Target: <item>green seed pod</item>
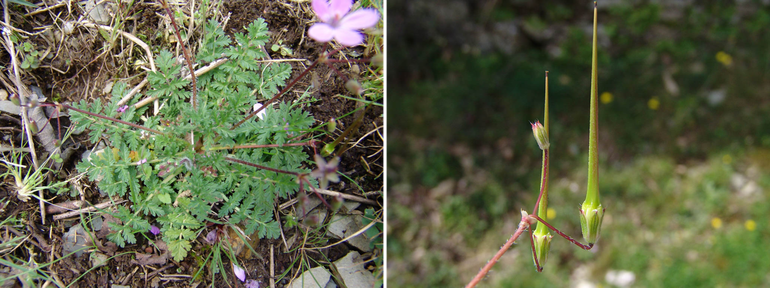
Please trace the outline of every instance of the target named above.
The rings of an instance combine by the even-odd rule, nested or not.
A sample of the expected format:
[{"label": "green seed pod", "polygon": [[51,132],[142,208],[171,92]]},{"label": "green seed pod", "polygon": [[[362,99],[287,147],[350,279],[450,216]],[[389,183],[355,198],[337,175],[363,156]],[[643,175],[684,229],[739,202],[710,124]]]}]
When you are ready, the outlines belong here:
[{"label": "green seed pod", "polygon": [[594,245],[598,238],[604,214],[604,209],[600,201],[599,185],[598,178],[598,113],[597,60],[597,11],[595,5],[594,12],[592,58],[592,70],[591,77],[589,139],[587,192],[585,200],[582,205],[580,213],[582,230],[584,238],[590,245]]}]

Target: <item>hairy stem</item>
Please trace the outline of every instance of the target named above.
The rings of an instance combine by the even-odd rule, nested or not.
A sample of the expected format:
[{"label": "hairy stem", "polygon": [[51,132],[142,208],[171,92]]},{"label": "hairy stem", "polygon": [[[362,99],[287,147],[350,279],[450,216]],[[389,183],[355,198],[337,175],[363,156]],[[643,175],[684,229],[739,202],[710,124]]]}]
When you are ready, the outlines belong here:
[{"label": "hairy stem", "polygon": [[273,168],[269,167],[260,165],[245,161],[233,158],[227,157],[225,157],[225,160],[245,165],[267,170],[278,173],[287,174],[298,176],[302,175],[300,173]]},{"label": "hairy stem", "polygon": [[[542,178],[541,185],[540,194],[533,210],[539,217],[547,217],[548,192],[549,162],[549,149],[543,149],[543,155],[541,177]],[[548,137],[550,140],[549,125],[549,104],[548,81],[548,71],[545,71],[545,94],[544,115],[543,126]],[[536,228],[538,235],[544,235],[547,233],[547,229],[543,226],[538,224]],[[538,270],[542,270],[542,267],[538,266]],[[539,202],[543,203],[538,207]]]},{"label": "hairy stem", "polygon": [[465,287],[470,288],[474,287],[488,274],[491,269],[497,262],[514,243],[529,225],[523,220],[522,220],[519,225],[518,229],[500,249],[493,257],[477,274]]},{"label": "hairy stem", "polygon": [[304,146],[311,145],[312,139],[311,141],[298,143],[274,144],[257,145],[255,144],[236,145],[230,146],[216,146],[206,150],[213,151],[220,150],[239,149],[262,148],[276,148],[281,147],[300,146]]},{"label": "hairy stem", "polygon": [[551,225],[541,218],[533,214],[528,216],[532,217],[537,220],[556,233],[574,244],[582,249],[586,250],[590,250],[593,246],[593,244],[583,244],[579,242],[573,238],[565,234]]},{"label": "hairy stem", "polygon": [[121,120],[114,118],[94,113],[84,110],[76,108],[66,104],[59,104],[64,108],[69,110],[69,109],[85,114],[95,117],[115,122],[131,126],[132,127],[150,132],[158,135],[171,136],[167,134],[160,131],[149,128],[132,123]]},{"label": "hairy stem", "polygon": [[299,79],[303,77],[321,61],[321,60],[328,61],[326,58],[338,52],[340,50],[335,50],[327,55],[322,56],[317,59],[298,76],[294,79],[274,96],[255,111],[251,113],[245,118],[234,125],[231,129],[232,130],[238,127],[248,120],[256,115],[275,101],[279,97],[282,95],[297,83]]},{"label": "hairy stem", "polygon": [[197,110],[196,96],[197,94],[197,87],[195,73],[193,68],[193,64],[194,60],[191,56],[186,48],[183,40],[181,37],[180,31],[175,21],[174,15],[172,11],[169,7],[166,0],[162,0],[162,3],[168,14],[173,27],[174,27],[175,33],[180,45],[186,60],[189,70],[191,74],[192,86],[192,94],[191,103],[194,110]]}]

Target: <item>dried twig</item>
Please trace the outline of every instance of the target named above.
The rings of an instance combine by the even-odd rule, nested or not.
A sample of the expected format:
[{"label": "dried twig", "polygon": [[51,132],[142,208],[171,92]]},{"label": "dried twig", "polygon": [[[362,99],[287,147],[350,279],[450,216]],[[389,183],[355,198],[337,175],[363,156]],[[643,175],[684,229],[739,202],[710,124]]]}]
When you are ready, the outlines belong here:
[{"label": "dried twig", "polygon": [[[345,199],[372,205],[380,205],[376,201],[364,198],[359,196],[338,192],[329,190],[319,189],[315,189],[318,193],[330,196],[336,197],[338,196]],[[288,201],[284,203],[279,205],[279,210],[285,209],[293,205],[298,202],[297,198]]]},{"label": "dried twig", "polygon": [[[34,166],[36,170],[40,167],[35,150],[32,132],[30,128],[30,122],[28,114],[27,102],[28,92],[23,85],[20,78],[18,58],[17,60],[15,48],[8,31],[12,28],[6,1],[3,1],[4,15],[4,26],[2,30],[2,35],[7,49],[10,56],[14,74],[12,79],[16,86],[18,96],[20,100],[21,108],[21,114],[24,125],[23,128],[27,137],[30,150]],[[38,197],[42,223],[45,224],[45,206],[44,206],[42,190],[38,190]]]},{"label": "dried twig", "polygon": [[[228,61],[230,59],[224,58],[215,61],[206,66],[194,71],[195,76],[198,77],[214,69]],[[124,97],[118,105],[124,104],[141,88],[142,83],[146,83],[146,79],[132,90],[129,94]],[[148,97],[134,104],[134,107],[137,109],[142,107],[152,102],[158,98],[153,96],[154,97]],[[189,74],[184,77],[184,79],[192,79],[192,75]],[[136,92],[133,91],[136,90]]]},{"label": "dried twig", "polygon": [[101,210],[112,206],[121,204],[127,201],[125,200],[121,200],[116,202],[106,202],[92,206],[75,210],[57,215],[56,214],[53,218],[54,221],[65,219],[71,217],[80,215],[80,214],[92,212],[97,210]]},{"label": "dried twig", "polygon": [[274,252],[274,248],[273,244],[270,244],[270,286],[271,288],[275,288],[275,269]]}]

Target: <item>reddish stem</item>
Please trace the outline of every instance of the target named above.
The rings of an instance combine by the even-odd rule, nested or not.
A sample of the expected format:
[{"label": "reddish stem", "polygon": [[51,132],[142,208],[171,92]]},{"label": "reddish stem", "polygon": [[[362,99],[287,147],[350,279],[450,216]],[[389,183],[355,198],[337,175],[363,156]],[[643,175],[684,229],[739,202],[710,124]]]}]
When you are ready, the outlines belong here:
[{"label": "reddish stem", "polygon": [[340,72],[337,68],[332,65],[328,62],[334,59],[330,59],[326,61],[324,62],[326,65],[326,66],[335,72],[339,77],[343,79],[343,82],[347,82],[348,80],[348,78]]},{"label": "reddish stem", "polygon": [[321,59],[325,59],[330,56],[339,51],[340,50],[335,50],[332,52],[328,54],[330,55],[323,56],[317,59],[297,77],[294,79],[274,96],[260,107],[260,108],[251,113],[245,118],[234,125],[231,129],[232,130],[238,127],[251,118],[267,107],[292,87],[313,68],[319,63]]},{"label": "reddish stem", "polygon": [[301,180],[307,183],[308,187],[310,187],[312,191],[322,202],[329,210],[333,210],[333,209],[330,204],[327,203],[321,194],[317,192],[315,186],[314,188],[306,177],[302,177]]},{"label": "reddish stem", "polygon": [[149,128],[132,123],[124,121],[114,118],[93,113],[80,109],[71,106],[66,104],[60,104],[62,107],[95,117],[123,124],[128,125],[132,127],[150,132],[160,135],[169,136],[168,134]]},{"label": "reddish stem", "polygon": [[531,247],[533,258],[535,262],[537,272],[542,272],[543,268],[540,264],[538,259],[534,243],[533,230],[535,229],[530,229]]},{"label": "reddish stem", "polygon": [[168,5],[166,0],[162,0],[162,3],[168,14],[171,22],[175,30],[176,37],[177,37],[182,49],[191,75],[192,85],[192,96],[191,100],[193,109],[197,111],[196,96],[197,86],[196,82],[196,78],[193,66],[194,59],[190,55],[181,37],[180,31],[175,21],[174,15]]},{"label": "reddish stem", "polygon": [[539,221],[550,229],[557,233],[559,235],[576,245],[581,248],[581,249],[588,250],[592,249],[593,245],[594,244],[583,244],[569,236],[563,233],[551,225],[541,218],[534,214],[532,214],[528,215]]},{"label": "reddish stem", "polygon": [[261,148],[275,148],[280,147],[299,146],[303,146],[310,145],[310,144],[312,140],[311,141],[298,143],[275,144],[255,145],[243,145],[225,146],[212,148],[211,150],[237,149]]},{"label": "reddish stem", "polygon": [[543,172],[544,170],[543,177],[541,183],[541,187],[540,192],[533,210],[532,209],[532,213],[536,214],[537,212],[538,207],[542,197],[543,197],[546,187],[545,183],[548,177],[548,161],[549,149],[545,149],[544,151]]},{"label": "reddish stem", "polygon": [[340,59],[328,59],[327,62],[330,63],[351,63],[349,62],[358,63],[370,63],[371,61],[371,59],[350,59],[346,60]]},{"label": "reddish stem", "polygon": [[479,272],[471,281],[468,285],[464,286],[467,288],[471,288],[476,286],[488,273],[494,265],[505,253],[514,243],[523,232],[529,226],[523,218],[517,230],[505,244],[501,248],[493,257]]},{"label": "reddish stem", "polygon": [[273,168],[269,167],[260,165],[245,161],[233,158],[227,157],[225,157],[225,160],[241,164],[258,168],[271,171],[278,173],[288,174],[292,175],[299,176],[302,174],[300,173]]}]

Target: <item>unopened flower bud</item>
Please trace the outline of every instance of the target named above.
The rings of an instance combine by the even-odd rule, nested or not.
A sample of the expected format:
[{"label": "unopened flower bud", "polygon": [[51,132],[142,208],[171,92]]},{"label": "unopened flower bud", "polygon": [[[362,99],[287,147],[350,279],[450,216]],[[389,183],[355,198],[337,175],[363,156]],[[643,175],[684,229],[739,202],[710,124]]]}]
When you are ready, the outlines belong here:
[{"label": "unopened flower bud", "polygon": [[537,121],[533,124],[531,124],[534,136],[541,150],[545,150],[549,149],[550,145],[548,138],[548,134],[543,125],[538,121]]},{"label": "unopened flower bud", "polygon": [[331,118],[331,119],[327,124],[327,128],[330,133],[335,131],[336,129],[337,123],[335,118]]},{"label": "unopened flower bud", "polygon": [[34,135],[35,134],[39,132],[38,126],[34,120],[30,120],[30,129]]},{"label": "unopened flower bud", "polygon": [[344,197],[343,199],[341,195],[336,195],[338,196],[333,197],[331,201],[332,210],[336,212],[337,211],[341,208],[344,202]]},{"label": "unopened flower bud", "polygon": [[328,156],[332,154],[335,150],[335,146],[334,143],[327,143],[321,150],[321,155],[324,156]]},{"label": "unopened flower bud", "polygon": [[585,240],[592,246],[598,240],[602,223],[605,210],[600,203],[597,207],[587,207],[593,205],[586,205],[585,202],[583,206],[580,210],[580,217],[582,232]]},{"label": "unopened flower bud", "polygon": [[532,234],[535,252],[533,255],[533,260],[537,259],[536,260],[536,267],[538,263],[540,267],[536,268],[541,269],[546,263],[550,247],[551,239],[552,241],[553,237],[550,233],[541,234],[537,233]]},{"label": "unopened flower bud", "polygon": [[9,98],[13,104],[19,106],[20,104],[20,100],[17,94],[16,93],[12,93]]},{"label": "unopened flower bud", "polygon": [[356,95],[360,95],[363,91],[363,89],[361,85],[357,80],[351,79],[345,83],[345,85],[346,89],[352,93]]},{"label": "unopened flower bud", "polygon": [[315,213],[308,215],[304,220],[304,224],[305,224],[312,227],[317,227],[321,222],[321,220],[318,214],[316,213]]},{"label": "unopened flower bud", "polygon": [[378,66],[382,66],[384,61],[384,57],[382,54],[378,54],[374,56],[369,60],[371,61],[371,65]]}]

